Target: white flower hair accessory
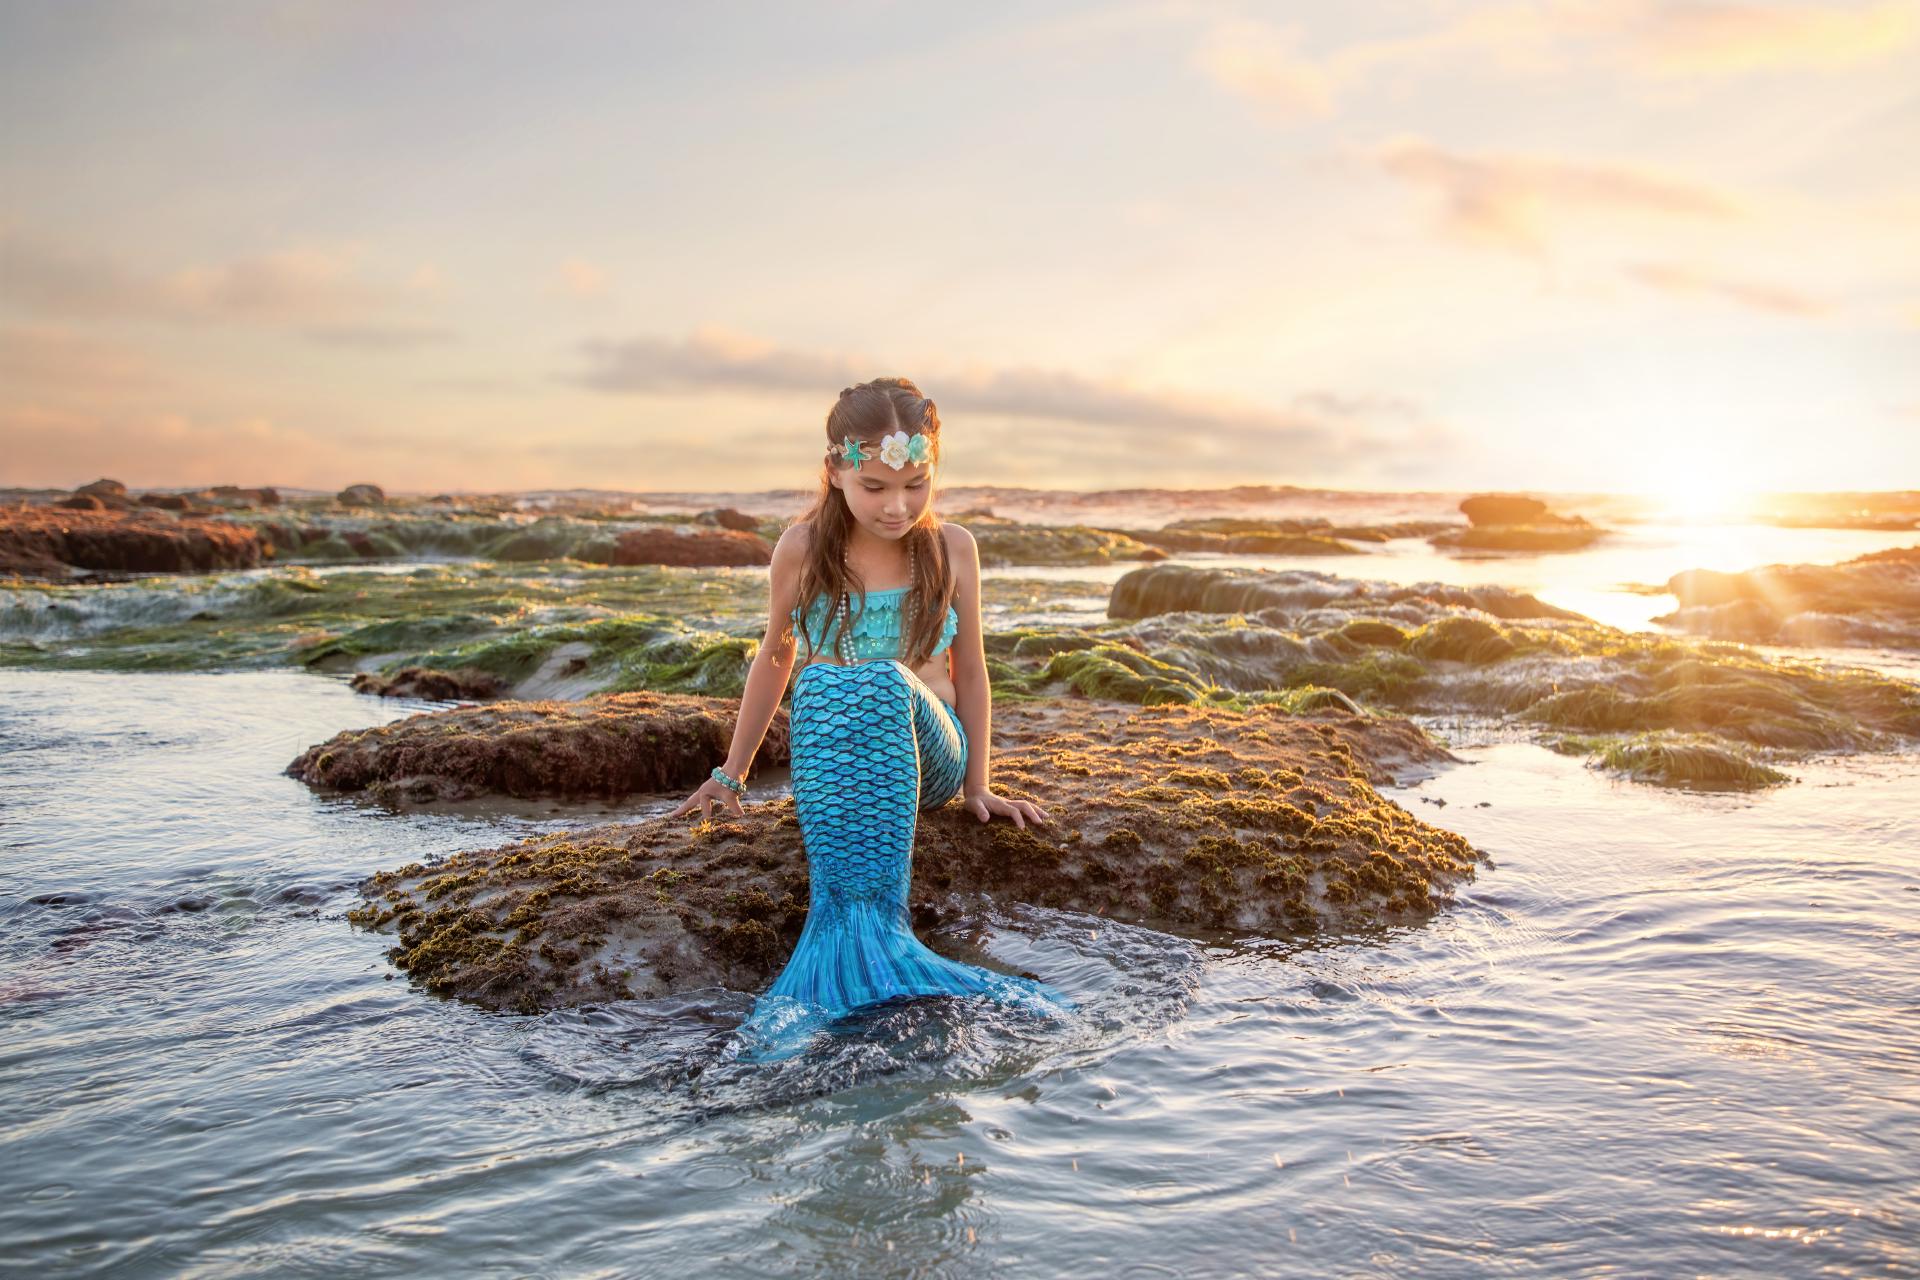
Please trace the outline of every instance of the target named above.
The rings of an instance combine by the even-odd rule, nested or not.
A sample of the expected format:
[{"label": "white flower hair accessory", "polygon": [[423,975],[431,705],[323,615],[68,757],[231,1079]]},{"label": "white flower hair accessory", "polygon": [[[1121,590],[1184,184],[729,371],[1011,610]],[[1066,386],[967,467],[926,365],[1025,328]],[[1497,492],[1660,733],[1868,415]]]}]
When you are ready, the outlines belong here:
[{"label": "white flower hair accessory", "polygon": [[918,465],[927,461],[931,453],[931,440],[926,434],[917,432],[910,437],[903,431],[897,431],[881,439],[878,460],[898,471],[910,463]]},{"label": "white flower hair accessory", "polygon": [[867,452],[862,446],[866,443],[851,436],[843,436],[842,443],[833,450],[844,464],[858,471],[864,462],[880,460],[898,471],[908,464],[919,465],[930,461],[932,453],[932,436],[918,431],[909,437],[904,431],[897,431],[881,439],[880,446],[875,452]]}]

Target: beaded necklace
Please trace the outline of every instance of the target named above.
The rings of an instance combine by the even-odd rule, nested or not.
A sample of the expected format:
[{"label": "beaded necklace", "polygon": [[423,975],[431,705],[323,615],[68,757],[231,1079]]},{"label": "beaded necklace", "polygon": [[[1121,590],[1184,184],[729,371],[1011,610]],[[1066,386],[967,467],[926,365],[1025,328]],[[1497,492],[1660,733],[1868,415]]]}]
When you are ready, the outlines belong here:
[{"label": "beaded necklace", "polygon": [[[919,567],[917,546],[909,541],[909,582],[904,593],[905,599],[902,604],[901,641],[903,648],[907,637],[912,634],[907,610],[914,606],[919,582]],[[836,655],[844,662],[848,660],[847,643],[852,624],[851,594],[843,585],[834,613],[845,618],[845,623],[835,633],[834,643]],[[850,560],[846,548],[843,548],[843,584],[851,575]],[[833,622],[834,614],[827,619],[830,626]],[[863,611],[865,603],[863,590]]]}]

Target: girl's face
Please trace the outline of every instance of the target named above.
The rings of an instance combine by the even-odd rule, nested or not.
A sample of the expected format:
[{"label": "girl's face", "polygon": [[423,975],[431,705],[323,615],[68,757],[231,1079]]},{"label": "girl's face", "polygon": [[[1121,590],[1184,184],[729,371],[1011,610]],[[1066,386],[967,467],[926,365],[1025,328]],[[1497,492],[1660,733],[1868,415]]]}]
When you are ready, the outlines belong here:
[{"label": "girl's face", "polygon": [[925,514],[932,499],[932,464],[907,464],[897,471],[876,459],[867,461],[857,470],[850,467],[835,467],[831,480],[842,492],[850,512],[861,527],[877,538],[890,541],[897,540]]}]

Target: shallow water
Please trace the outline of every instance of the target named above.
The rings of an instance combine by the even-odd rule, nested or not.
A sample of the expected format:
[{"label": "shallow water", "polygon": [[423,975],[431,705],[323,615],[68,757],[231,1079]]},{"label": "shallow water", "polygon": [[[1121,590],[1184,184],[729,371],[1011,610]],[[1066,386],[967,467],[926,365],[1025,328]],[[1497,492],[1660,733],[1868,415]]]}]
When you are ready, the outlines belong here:
[{"label": "shallow water", "polygon": [[1920,1275],[1920,1196],[1911,1173],[1920,1131],[1920,758],[1882,757],[1801,765],[1798,784],[1753,796],[1691,795],[1620,782],[1528,744],[1461,747],[1467,761],[1396,797],[1494,857],[1456,904],[1425,926],[1311,941],[1210,947],[1065,913],[1021,909],[929,938],[953,953],[1041,973],[1088,1007],[1078,1024],[1038,1028],[953,1002],[918,1002],[850,1026],[830,1054],[757,1072],[717,1061],[749,998],[726,992],[533,1017],[492,1015],[416,992],[383,959],[389,940],[345,923],[359,877],[406,861],[650,808],[497,803],[423,815],[313,795],[278,771],[309,742],[420,708],[357,696],[332,679],[287,672],[175,675],[0,671],[0,844],[3,848],[1,1228],[10,1264],[28,1274],[899,1275]]}]

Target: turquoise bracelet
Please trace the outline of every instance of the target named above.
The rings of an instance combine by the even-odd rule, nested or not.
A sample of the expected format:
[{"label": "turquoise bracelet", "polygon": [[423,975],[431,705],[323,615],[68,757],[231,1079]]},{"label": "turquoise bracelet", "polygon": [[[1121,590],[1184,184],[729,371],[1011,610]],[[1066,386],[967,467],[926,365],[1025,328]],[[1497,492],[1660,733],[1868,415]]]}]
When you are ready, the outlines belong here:
[{"label": "turquoise bracelet", "polygon": [[725,774],[721,767],[715,766],[712,770],[711,776],[739,795],[743,796],[748,792],[744,782],[736,780]]}]

